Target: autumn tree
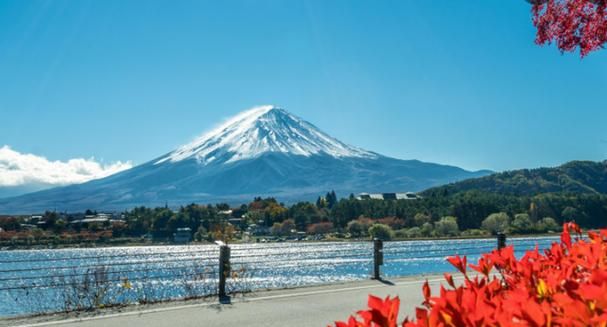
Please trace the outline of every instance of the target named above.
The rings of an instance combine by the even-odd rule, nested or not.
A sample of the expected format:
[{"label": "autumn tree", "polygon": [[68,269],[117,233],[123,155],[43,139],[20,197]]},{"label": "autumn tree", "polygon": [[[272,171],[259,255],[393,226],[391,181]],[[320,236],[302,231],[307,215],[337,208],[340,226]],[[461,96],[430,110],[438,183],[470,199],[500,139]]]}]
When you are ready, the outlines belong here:
[{"label": "autumn tree", "polygon": [[537,28],[536,43],[541,45],[555,43],[558,48],[564,52],[572,52],[579,48],[582,57],[595,50],[602,48],[607,41],[607,0],[526,0],[532,4],[533,24]]},{"label": "autumn tree", "polygon": [[320,223],[312,224],[308,226],[307,231],[310,234],[316,235],[317,234],[324,234],[328,233],[333,230],[334,227],[332,222],[321,222]]}]

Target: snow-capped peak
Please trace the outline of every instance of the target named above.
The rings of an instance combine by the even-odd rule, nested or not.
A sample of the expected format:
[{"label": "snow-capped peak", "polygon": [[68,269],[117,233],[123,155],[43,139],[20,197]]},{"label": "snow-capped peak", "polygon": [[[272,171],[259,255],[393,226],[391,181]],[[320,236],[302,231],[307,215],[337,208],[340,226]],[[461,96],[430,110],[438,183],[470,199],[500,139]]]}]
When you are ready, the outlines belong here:
[{"label": "snow-capped peak", "polygon": [[257,157],[265,153],[271,152],[286,153],[296,155],[309,156],[317,154],[323,154],[335,157],[355,157],[376,158],[377,154],[347,145],[323,132],[316,127],[283,109],[273,106],[259,106],[243,112],[235,116],[216,128],[163,157],[155,163],[158,164],[169,161],[174,162],[192,158],[203,164],[209,164],[213,162],[229,163]]}]

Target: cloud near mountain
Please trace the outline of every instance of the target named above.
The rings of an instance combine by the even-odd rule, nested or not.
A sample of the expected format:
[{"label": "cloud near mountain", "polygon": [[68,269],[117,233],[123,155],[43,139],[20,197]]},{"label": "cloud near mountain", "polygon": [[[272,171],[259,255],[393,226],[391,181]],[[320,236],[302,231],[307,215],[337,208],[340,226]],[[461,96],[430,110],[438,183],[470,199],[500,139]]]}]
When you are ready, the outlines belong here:
[{"label": "cloud near mountain", "polygon": [[108,164],[104,164],[97,161],[93,158],[86,159],[82,158],[76,158],[65,161],[51,161],[44,157],[26,153],[21,153],[12,149],[7,145],[0,147],[0,188],[22,188],[31,185],[35,185],[39,188],[83,183],[91,180],[105,177],[133,167],[130,161],[124,162],[120,161]]}]

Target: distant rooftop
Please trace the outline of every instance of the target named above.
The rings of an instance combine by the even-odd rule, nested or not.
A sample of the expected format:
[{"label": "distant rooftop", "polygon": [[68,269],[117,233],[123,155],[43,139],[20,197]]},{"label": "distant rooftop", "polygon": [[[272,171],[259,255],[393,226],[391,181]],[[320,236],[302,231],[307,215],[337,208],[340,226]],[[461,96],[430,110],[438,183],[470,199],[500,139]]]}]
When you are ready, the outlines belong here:
[{"label": "distant rooftop", "polygon": [[420,199],[421,197],[415,193],[411,192],[407,192],[403,193],[360,193],[355,199],[362,200],[374,199],[379,200],[411,200]]}]

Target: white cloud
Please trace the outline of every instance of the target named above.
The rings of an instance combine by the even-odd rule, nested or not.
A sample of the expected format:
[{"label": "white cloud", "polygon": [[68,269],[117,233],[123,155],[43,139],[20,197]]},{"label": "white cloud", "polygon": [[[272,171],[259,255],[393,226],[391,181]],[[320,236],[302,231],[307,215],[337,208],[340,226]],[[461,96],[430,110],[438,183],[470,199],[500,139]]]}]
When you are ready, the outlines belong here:
[{"label": "white cloud", "polygon": [[82,183],[91,180],[105,177],[132,167],[131,161],[123,162],[119,161],[111,164],[102,164],[98,162],[93,158],[88,159],[78,158],[65,161],[50,161],[44,157],[39,156],[32,154],[28,154],[17,152],[6,145],[0,148],[0,187],[6,187],[19,186],[31,184],[49,184],[55,186]]}]

